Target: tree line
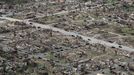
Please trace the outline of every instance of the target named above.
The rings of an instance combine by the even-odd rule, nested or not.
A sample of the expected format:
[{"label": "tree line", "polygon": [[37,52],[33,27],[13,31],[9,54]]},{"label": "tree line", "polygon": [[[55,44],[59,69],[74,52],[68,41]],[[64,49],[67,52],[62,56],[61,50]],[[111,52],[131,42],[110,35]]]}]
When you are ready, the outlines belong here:
[{"label": "tree line", "polygon": [[[21,3],[26,3],[29,2],[30,0],[0,0],[0,2],[3,2],[8,4],[21,4]],[[31,1],[32,1],[32,0]]]}]

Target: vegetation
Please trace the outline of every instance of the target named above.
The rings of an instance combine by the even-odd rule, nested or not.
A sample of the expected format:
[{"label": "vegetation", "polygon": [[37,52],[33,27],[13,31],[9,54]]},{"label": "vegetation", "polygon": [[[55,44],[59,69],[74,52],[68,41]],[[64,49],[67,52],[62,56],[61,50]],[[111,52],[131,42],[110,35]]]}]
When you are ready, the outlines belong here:
[{"label": "vegetation", "polygon": [[127,34],[134,35],[134,29],[132,28],[122,28],[121,31],[123,34]]},{"label": "vegetation", "polygon": [[29,0],[0,0],[2,2],[4,2],[10,4],[20,4],[29,2]]},{"label": "vegetation", "polygon": [[134,5],[124,4],[122,8],[123,10],[128,11],[134,11]]},{"label": "vegetation", "polygon": [[106,3],[115,4],[117,1],[118,0],[106,0]]}]

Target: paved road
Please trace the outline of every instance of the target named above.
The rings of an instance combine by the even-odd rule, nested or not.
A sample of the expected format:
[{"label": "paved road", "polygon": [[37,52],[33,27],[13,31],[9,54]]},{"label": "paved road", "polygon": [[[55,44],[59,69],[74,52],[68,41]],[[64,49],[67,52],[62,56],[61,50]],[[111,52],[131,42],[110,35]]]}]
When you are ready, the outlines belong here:
[{"label": "paved road", "polygon": [[119,49],[128,51],[133,52],[134,52],[134,48],[131,48],[127,46],[121,46],[115,43],[111,43],[101,40],[96,39],[91,37],[80,35],[82,34],[79,34],[72,32],[65,31],[65,30],[50,26],[51,25],[46,25],[33,22],[27,21],[29,20],[21,20],[8,17],[2,16],[4,17],[0,17],[2,19],[8,20],[11,21],[18,21],[25,22],[25,23],[30,25],[30,23],[32,23],[32,26],[40,27],[46,29],[50,29],[54,31],[57,31],[65,35],[69,35],[78,36],[82,38],[83,40],[87,41],[92,44],[94,43],[98,43],[108,47],[114,47]]}]

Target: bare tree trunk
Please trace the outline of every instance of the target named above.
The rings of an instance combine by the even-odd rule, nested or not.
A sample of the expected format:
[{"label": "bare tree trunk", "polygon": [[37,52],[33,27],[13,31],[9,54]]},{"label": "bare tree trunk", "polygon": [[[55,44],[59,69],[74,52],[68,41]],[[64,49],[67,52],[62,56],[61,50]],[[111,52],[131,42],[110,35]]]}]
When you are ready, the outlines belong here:
[{"label": "bare tree trunk", "polygon": [[67,8],[68,6],[68,12],[70,12],[71,8],[70,10],[71,6],[70,8],[70,3],[68,3]]},{"label": "bare tree trunk", "polygon": [[45,11],[46,9],[46,17],[48,14],[48,10],[49,0],[46,0]]}]

